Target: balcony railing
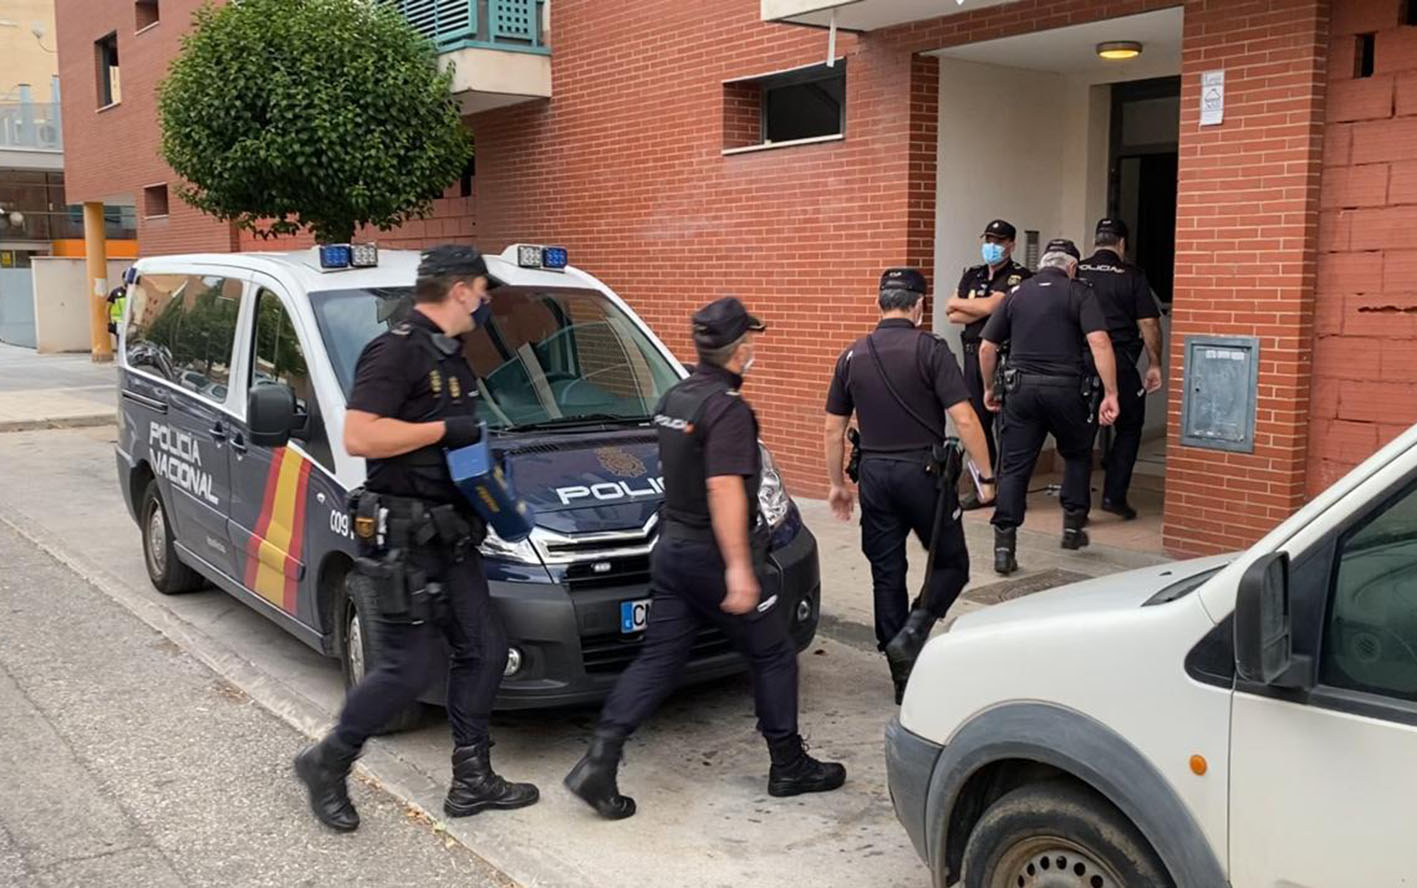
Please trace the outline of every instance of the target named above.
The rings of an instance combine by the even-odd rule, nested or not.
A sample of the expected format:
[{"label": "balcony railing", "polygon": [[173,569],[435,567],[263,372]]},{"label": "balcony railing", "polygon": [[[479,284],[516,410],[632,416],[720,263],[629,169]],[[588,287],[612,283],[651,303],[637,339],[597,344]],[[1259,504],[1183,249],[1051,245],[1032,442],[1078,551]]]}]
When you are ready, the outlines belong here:
[{"label": "balcony railing", "polygon": [[549,54],[550,48],[542,27],[544,11],[548,0],[393,0],[400,10],[416,29],[434,41],[440,51],[447,52],[464,48],[481,48]]},{"label": "balcony railing", "polygon": [[0,149],[15,149],[57,151],[62,150],[62,135],[58,103],[38,103],[22,100],[17,102],[0,102]]}]

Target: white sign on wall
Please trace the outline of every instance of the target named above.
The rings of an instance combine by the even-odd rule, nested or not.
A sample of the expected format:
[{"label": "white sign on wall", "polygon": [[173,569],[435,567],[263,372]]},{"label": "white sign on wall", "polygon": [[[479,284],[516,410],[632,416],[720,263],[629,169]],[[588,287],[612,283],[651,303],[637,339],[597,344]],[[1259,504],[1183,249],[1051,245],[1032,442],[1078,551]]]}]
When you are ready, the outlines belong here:
[{"label": "white sign on wall", "polygon": [[1202,72],[1201,93],[1200,126],[1220,125],[1223,120],[1225,85],[1225,71],[1221,70]]}]

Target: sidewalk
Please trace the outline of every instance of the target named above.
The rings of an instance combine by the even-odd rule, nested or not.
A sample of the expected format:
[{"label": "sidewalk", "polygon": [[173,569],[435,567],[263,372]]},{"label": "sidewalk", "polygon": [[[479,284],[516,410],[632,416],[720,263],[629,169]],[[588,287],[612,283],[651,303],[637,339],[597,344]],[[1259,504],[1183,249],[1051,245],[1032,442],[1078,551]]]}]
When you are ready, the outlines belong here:
[{"label": "sidewalk", "polygon": [[116,389],[116,370],[113,364],[95,364],[88,355],[40,355],[30,349],[0,344],[0,432],[47,428],[76,427],[110,424],[115,421],[117,396]]}]

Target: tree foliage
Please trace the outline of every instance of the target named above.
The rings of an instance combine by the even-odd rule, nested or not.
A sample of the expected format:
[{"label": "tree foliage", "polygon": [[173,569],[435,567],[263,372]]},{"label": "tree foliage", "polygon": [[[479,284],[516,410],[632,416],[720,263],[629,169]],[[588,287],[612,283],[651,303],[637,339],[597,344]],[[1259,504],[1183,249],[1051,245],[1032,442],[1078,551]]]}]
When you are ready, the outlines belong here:
[{"label": "tree foliage", "polygon": [[347,242],[361,224],[388,229],[431,212],[432,200],[459,176],[471,153],[471,142],[451,92],[451,71],[439,71],[437,50],[404,19],[393,4],[374,0],[234,0],[223,7],[203,6],[158,92],[163,157],[188,184],[178,194],[197,209],[265,237],[310,230],[320,242]]}]

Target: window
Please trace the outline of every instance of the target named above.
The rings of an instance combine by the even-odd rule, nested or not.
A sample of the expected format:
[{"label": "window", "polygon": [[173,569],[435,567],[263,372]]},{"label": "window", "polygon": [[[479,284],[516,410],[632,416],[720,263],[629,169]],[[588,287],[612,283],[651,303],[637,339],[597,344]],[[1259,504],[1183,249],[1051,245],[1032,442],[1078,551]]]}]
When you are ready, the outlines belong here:
[{"label": "window", "polygon": [[1321,660],[1321,677],[1324,684],[1417,702],[1417,486],[1412,486],[1340,540]]},{"label": "window", "polygon": [[[495,291],[491,324],[464,337],[464,353],[487,390],[479,406],[490,426],[499,427],[552,424],[593,417],[598,420],[644,422],[662,395],[678,378],[672,365],[620,309],[597,291],[568,289],[551,290],[504,286]],[[406,315],[412,305],[410,287],[375,290],[346,290],[311,293],[311,300],[326,348],[346,397],[351,389],[357,357],[370,340]]]},{"label": "window", "polygon": [[98,107],[103,108],[120,103],[121,97],[117,36],[115,31],[95,42],[95,58]]},{"label": "window", "polygon": [[138,0],[135,4],[135,29],[140,31],[158,23],[160,19],[158,0]]},{"label": "window", "polygon": [[1368,78],[1373,76],[1375,69],[1375,33],[1370,33],[1360,34],[1355,37],[1357,44],[1355,55],[1355,78]]},{"label": "window", "polygon": [[475,156],[469,157],[460,177],[460,196],[464,198],[472,196],[473,182],[475,174]]},{"label": "window", "polygon": [[256,297],[256,320],[250,383],[252,387],[269,383],[280,383],[289,387],[295,395],[298,407],[310,415],[310,428],[305,440],[305,447],[318,462],[333,471],[333,460],[318,406],[318,401],[299,337],[291,318],[278,296],[270,290],[261,288]]},{"label": "window", "polygon": [[163,183],[144,187],[143,191],[144,203],[144,214],[146,218],[163,217],[169,215],[169,198],[167,185]]},{"label": "window", "polygon": [[226,402],[242,286],[241,281],[215,276],[168,274],[144,274],[130,293],[131,304],[125,342],[126,364],[172,382],[217,403]]},{"label": "window", "polygon": [[730,151],[815,139],[838,137],[844,134],[846,61],[837,59],[835,66],[817,65],[775,74],[726,82],[724,86],[724,149]]}]

